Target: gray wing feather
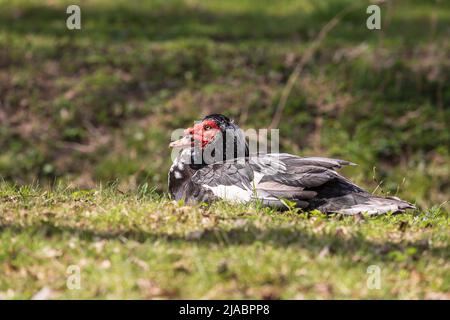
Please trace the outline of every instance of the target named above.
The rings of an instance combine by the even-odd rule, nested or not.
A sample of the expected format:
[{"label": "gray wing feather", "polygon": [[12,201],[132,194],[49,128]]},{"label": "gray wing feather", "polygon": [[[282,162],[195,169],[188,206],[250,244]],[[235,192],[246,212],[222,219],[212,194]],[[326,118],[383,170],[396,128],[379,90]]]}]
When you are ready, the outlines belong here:
[{"label": "gray wing feather", "polygon": [[250,188],[253,177],[253,172],[247,164],[238,163],[234,161],[226,161],[226,162],[209,165],[196,171],[196,172],[191,179],[194,183],[201,185],[207,185],[213,187],[220,185],[230,186],[235,185],[244,188]]},{"label": "gray wing feather", "polygon": [[304,207],[308,207],[308,201],[314,198],[317,193],[306,189],[320,186],[329,181],[336,178],[343,178],[334,170],[344,165],[353,165],[352,163],[344,160],[316,157],[299,157],[288,154],[268,154],[249,158],[241,162],[234,159],[220,163],[210,165],[198,170],[192,177],[192,181],[198,185],[211,187],[222,186],[237,186],[245,190],[254,190],[257,198],[273,205],[280,205],[280,198],[292,199],[297,201],[299,206]]}]

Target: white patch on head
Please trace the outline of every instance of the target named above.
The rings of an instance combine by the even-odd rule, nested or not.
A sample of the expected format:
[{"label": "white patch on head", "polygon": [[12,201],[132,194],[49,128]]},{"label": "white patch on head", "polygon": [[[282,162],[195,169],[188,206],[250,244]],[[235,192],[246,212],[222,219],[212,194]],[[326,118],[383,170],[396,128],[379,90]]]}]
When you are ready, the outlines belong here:
[{"label": "white patch on head", "polygon": [[183,162],[179,162],[177,166],[179,170],[183,171],[184,169],[184,163]]},{"label": "white patch on head", "polygon": [[237,186],[231,186],[221,185],[213,187],[206,185],[202,186],[210,190],[214,193],[214,195],[222,199],[228,200],[234,202],[249,202],[252,197],[252,191],[250,190],[244,189]]},{"label": "white patch on head", "polygon": [[174,174],[175,178],[178,179],[182,179],[183,177],[181,173],[177,171],[175,171]]},{"label": "white patch on head", "polygon": [[191,155],[191,149],[190,147],[188,148],[183,149],[181,153],[180,154],[180,158],[183,159],[189,159]]}]

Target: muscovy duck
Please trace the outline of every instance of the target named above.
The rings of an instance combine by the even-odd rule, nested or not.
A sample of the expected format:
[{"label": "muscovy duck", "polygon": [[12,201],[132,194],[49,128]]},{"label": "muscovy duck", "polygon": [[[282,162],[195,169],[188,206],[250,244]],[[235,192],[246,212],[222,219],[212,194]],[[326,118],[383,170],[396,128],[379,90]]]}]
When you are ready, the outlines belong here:
[{"label": "muscovy duck", "polygon": [[383,197],[374,195],[364,190],[335,171],[343,166],[355,164],[344,160],[320,157],[302,157],[285,153],[274,153],[250,155],[244,135],[238,126],[225,116],[218,113],[207,116],[190,128],[186,129],[184,137],[171,143],[169,147],[182,149],[170,169],[168,180],[170,196],[176,200],[183,199],[186,203],[211,202],[218,199],[223,199],[235,202],[248,202],[256,200],[264,205],[282,210],[286,208],[284,199],[295,202],[296,206],[305,210],[316,209],[325,213],[338,213],[350,215],[359,213],[378,214],[389,212],[402,212],[406,209],[414,209],[413,205],[396,197]]}]

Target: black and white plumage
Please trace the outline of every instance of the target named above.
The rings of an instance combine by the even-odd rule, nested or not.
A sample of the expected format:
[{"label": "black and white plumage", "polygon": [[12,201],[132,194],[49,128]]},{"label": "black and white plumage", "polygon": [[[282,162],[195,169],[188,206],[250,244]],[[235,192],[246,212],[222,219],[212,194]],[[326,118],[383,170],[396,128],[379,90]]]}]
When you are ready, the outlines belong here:
[{"label": "black and white plumage", "polygon": [[[221,133],[230,128],[238,133],[238,127],[227,118],[221,115],[212,115],[204,118],[202,122],[187,130],[187,137],[172,143],[171,146],[184,148],[175,160],[169,172],[169,190],[172,197],[177,200],[182,199],[189,203],[202,202],[209,203],[217,199],[223,199],[231,201],[244,203],[257,200],[267,206],[284,209],[283,199],[295,202],[297,206],[306,210],[317,209],[326,213],[355,214],[365,212],[372,214],[379,214],[387,212],[399,212],[415,207],[409,203],[394,197],[380,197],[367,192],[335,171],[345,165],[355,165],[345,160],[317,157],[301,157],[285,153],[250,156],[246,147],[243,156],[227,158],[225,153],[218,161],[210,164],[204,163],[192,164],[194,157],[205,152],[206,147],[219,143],[225,145],[227,141],[218,142],[216,138]],[[235,135],[233,143],[245,145],[245,139],[240,135]]]}]

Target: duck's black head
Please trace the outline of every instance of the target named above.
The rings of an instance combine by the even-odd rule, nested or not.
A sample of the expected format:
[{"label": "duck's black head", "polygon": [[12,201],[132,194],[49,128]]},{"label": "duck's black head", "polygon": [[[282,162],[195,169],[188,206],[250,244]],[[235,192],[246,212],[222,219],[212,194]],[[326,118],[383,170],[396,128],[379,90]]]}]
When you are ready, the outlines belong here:
[{"label": "duck's black head", "polygon": [[170,146],[176,148],[191,149],[192,167],[196,169],[212,163],[240,157],[245,157],[249,155],[248,146],[245,137],[241,129],[231,120],[227,117],[221,114],[211,114],[196,122],[193,127],[185,129],[185,135],[182,139],[172,142]]},{"label": "duck's black head", "polygon": [[234,122],[224,115],[220,114],[211,114],[206,116],[201,120],[204,121],[211,120],[213,121],[220,127],[226,128],[234,125]]}]

